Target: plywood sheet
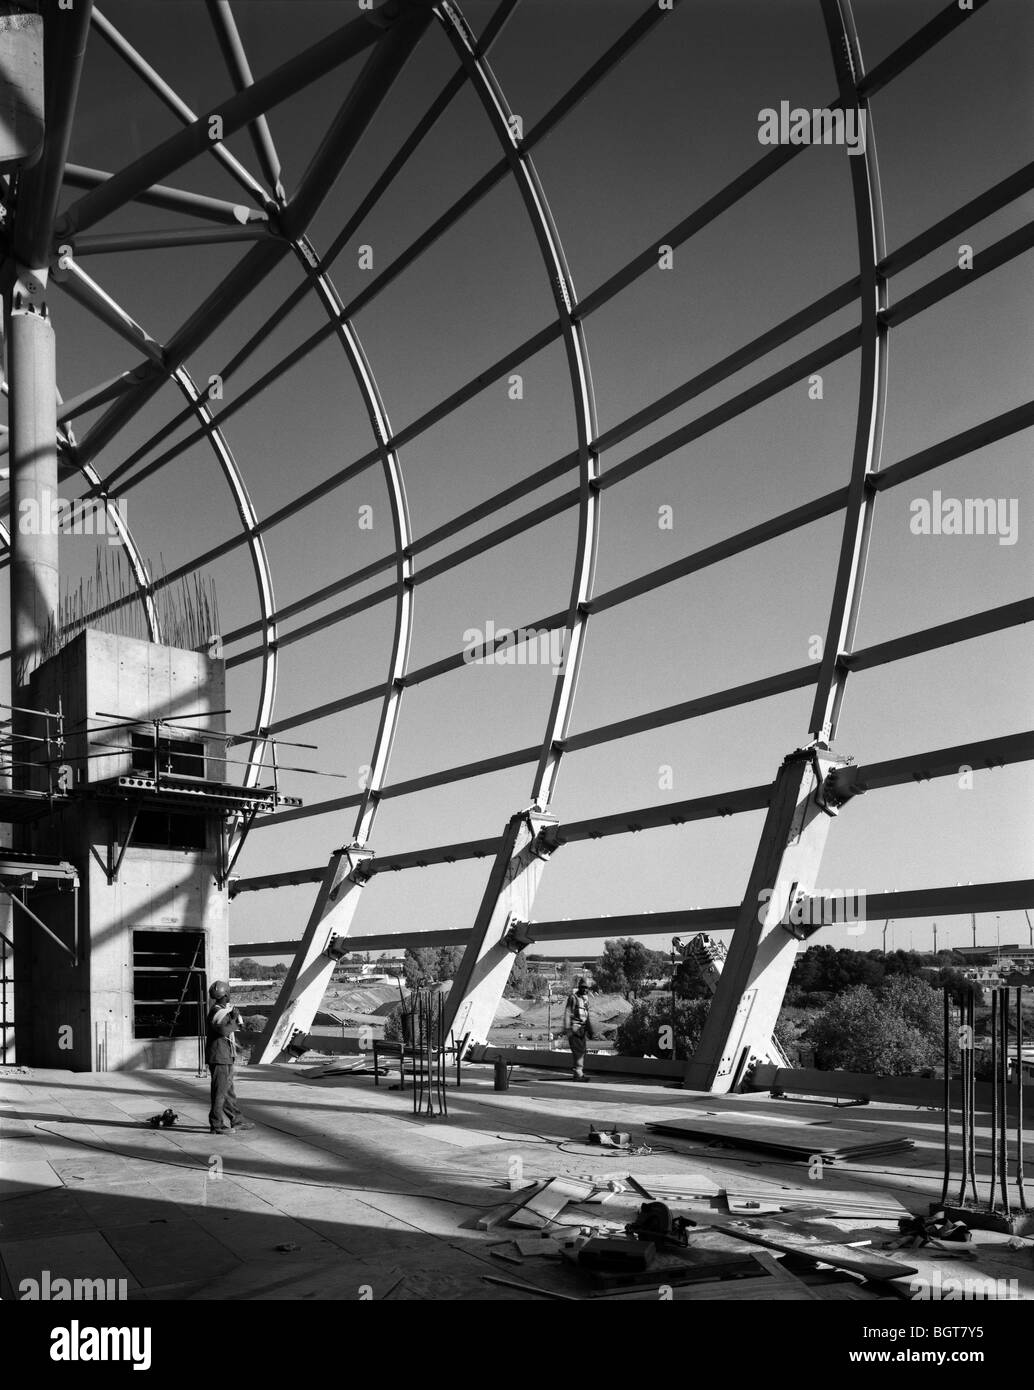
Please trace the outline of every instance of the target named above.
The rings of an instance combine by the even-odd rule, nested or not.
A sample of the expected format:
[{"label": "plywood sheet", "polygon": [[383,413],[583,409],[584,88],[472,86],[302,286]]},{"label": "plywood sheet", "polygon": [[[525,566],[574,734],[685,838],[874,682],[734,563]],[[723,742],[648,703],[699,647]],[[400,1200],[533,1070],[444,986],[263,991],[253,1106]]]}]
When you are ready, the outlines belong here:
[{"label": "plywood sheet", "polygon": [[538,1228],[548,1224],[570,1203],[585,1202],[593,1193],[593,1185],[564,1178],[554,1178],[513,1213],[507,1224],[522,1227]]},{"label": "plywood sheet", "polygon": [[804,1255],[812,1259],[859,1274],[866,1278],[883,1280],[913,1275],[917,1272],[915,1266],[872,1252],[868,1252],[831,1242],[813,1239],[803,1234],[778,1227],[774,1224],[763,1227],[748,1227],[743,1224],[721,1226],[717,1228],[725,1233],[783,1253]]},{"label": "plywood sheet", "polygon": [[910,1136],[887,1129],[855,1129],[835,1128],[826,1124],[795,1124],[782,1119],[771,1120],[732,1115],[718,1117],[698,1116],[666,1120],[649,1126],[654,1132],[693,1138],[724,1139],[732,1143],[780,1153],[790,1153],[805,1158],[815,1154],[839,1157],[875,1157],[913,1147]]}]

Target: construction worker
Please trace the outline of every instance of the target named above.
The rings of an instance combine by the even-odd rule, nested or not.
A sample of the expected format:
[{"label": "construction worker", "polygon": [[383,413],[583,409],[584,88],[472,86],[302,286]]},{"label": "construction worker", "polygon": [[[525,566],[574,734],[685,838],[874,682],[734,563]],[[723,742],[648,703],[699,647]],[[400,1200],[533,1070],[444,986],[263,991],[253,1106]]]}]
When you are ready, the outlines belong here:
[{"label": "construction worker", "polygon": [[584,1073],[584,1063],[587,1047],[587,1042],[592,1032],[588,994],[588,985],[585,977],[579,977],[573,991],[568,997],[565,1003],[563,1028],[567,1034],[573,1060],[573,1080],[583,1082],[588,1080]]},{"label": "construction worker", "polygon": [[238,1105],[234,1084],[234,1073],[237,1051],[234,1033],[242,1024],[241,1012],[230,1004],[229,984],[224,981],[216,981],[209,990],[211,1003],[207,1016],[207,1036],[206,1059],[211,1075],[210,1133],[223,1135],[253,1128],[243,1117]]}]

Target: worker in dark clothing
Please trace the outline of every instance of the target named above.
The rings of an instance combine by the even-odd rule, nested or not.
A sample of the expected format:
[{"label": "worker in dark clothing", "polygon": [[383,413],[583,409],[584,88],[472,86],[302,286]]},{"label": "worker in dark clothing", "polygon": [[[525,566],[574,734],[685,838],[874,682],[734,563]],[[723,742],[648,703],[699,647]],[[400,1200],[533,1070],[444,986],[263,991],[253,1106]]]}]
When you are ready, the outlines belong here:
[{"label": "worker in dark clothing", "polygon": [[211,1075],[210,1133],[217,1134],[242,1131],[254,1127],[243,1118],[237,1100],[234,1084],[234,1073],[237,1051],[234,1033],[243,1024],[239,1010],[231,1005],[228,983],[224,981],[216,981],[208,991],[212,1002],[207,1015],[207,1036],[206,1059]]},{"label": "worker in dark clothing", "polygon": [[573,991],[566,1000],[564,1014],[564,1030],[567,1034],[573,1060],[573,1080],[581,1082],[589,1080],[584,1073],[584,1064],[588,1041],[592,1034],[592,1028],[588,995],[588,985],[585,977],[580,977]]}]

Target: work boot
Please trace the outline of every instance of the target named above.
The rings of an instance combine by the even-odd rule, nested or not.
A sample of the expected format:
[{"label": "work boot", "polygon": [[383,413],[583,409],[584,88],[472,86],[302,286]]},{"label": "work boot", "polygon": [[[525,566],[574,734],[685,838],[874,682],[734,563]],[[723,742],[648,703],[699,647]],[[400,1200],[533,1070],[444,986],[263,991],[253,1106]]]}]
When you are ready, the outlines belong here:
[{"label": "work boot", "polygon": [[246,1120],[241,1120],[233,1125],[232,1124],[231,1131],[233,1133],[237,1133],[254,1129],[255,1126],[250,1122]]},{"label": "work boot", "polygon": [[218,1128],[210,1127],[209,1133],[215,1135],[220,1135],[224,1136],[230,1132],[227,1128]]},{"label": "work boot", "polygon": [[573,1080],[577,1082],[585,1082],[589,1080],[584,1073],[576,1072],[573,1075]]}]

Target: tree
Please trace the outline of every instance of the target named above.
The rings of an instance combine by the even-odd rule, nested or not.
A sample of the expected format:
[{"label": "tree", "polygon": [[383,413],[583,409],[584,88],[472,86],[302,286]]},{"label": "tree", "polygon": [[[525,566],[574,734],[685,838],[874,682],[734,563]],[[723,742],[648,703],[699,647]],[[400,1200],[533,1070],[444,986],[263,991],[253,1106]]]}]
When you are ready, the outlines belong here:
[{"label": "tree", "polygon": [[946,986],[950,990],[953,1001],[958,1004],[972,992],[977,1004],[984,1004],[984,992],[981,986],[973,982],[959,969],[948,966],[938,970],[933,982],[936,988],[943,990]]},{"label": "tree", "polygon": [[832,999],[808,1030],[807,1039],[815,1049],[817,1063],[827,1069],[841,1068],[858,1072],[891,1075],[909,1075],[943,1060],[943,1016],[940,995],[921,978],[901,972],[890,976],[877,991],[860,984]]},{"label": "tree", "polygon": [[616,1031],[615,1044],[618,1054],[624,1056],[652,1056],[671,1060],[674,1051],[676,1059],[683,1060],[690,1056],[697,1046],[709,1006],[706,1000],[677,1000],[674,1030],[670,998],[636,1002],[630,1013]]},{"label": "tree", "polygon": [[405,983],[408,989],[413,990],[437,982],[437,950],[433,948],[415,948],[407,947],[404,957],[403,972]]},{"label": "tree", "polygon": [[462,957],[463,951],[460,947],[451,947],[428,948],[407,948],[404,957],[403,972],[406,986],[411,990],[453,979]]},{"label": "tree", "polygon": [[655,963],[651,958],[662,954],[649,951],[642,943],[630,938],[622,938],[615,941],[606,941],[603,953],[593,968],[596,989],[604,993],[618,993],[631,1002],[647,987],[649,981],[655,977]]},{"label": "tree", "polygon": [[251,958],[244,958],[237,963],[236,974],[241,980],[252,980],[266,978],[266,968]]},{"label": "tree", "polygon": [[504,992],[505,998],[538,999],[545,997],[548,987],[545,977],[538,971],[531,967],[523,954],[518,954],[513,964]]},{"label": "tree", "polygon": [[278,979],[282,979],[286,977],[288,967],[282,963],[276,963],[271,969],[270,973],[273,978]]}]

